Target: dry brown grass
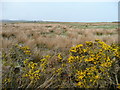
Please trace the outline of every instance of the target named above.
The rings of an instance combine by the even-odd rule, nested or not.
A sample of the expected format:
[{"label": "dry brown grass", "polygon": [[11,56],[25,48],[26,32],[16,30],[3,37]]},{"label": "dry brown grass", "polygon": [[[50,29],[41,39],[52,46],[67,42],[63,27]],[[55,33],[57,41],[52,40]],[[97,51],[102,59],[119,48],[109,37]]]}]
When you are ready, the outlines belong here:
[{"label": "dry brown grass", "polygon": [[[37,52],[38,51],[39,53],[45,51],[43,52],[48,52],[50,51],[51,53],[55,51],[55,50],[59,52],[61,51],[65,51],[64,52],[70,48],[71,46],[76,45],[80,43],[84,43],[86,41],[93,41],[96,39],[100,39],[107,43],[107,44],[116,43],[118,42],[118,35],[117,28],[112,29],[96,28],[73,28],[75,27],[71,25],[73,23],[70,23],[70,25],[55,23],[54,24],[50,24],[44,23],[46,24],[34,23],[3,23],[2,26],[2,33],[0,34],[2,37],[2,45],[0,45],[0,48],[6,48],[11,47],[12,44],[17,44],[19,43],[24,44],[30,47],[33,51],[33,52]],[[86,25],[94,26],[107,25],[111,25],[116,23],[77,23],[75,24]]]}]

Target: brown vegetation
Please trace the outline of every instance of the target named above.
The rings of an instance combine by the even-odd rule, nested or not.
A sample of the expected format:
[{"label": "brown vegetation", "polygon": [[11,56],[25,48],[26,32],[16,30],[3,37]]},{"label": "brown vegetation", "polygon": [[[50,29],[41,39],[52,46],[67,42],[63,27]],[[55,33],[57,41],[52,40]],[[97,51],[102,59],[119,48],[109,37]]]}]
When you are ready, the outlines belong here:
[{"label": "brown vegetation", "polygon": [[[14,44],[23,44],[29,46],[33,51],[37,51],[35,50],[42,52],[45,48],[46,52],[50,52],[48,51],[51,50],[51,52],[57,49],[58,53],[60,51],[65,51],[69,49],[70,47],[78,44],[83,43],[86,41],[93,41],[96,39],[100,39],[104,41],[105,43],[109,44],[113,43],[117,43],[118,41],[117,23],[50,23],[52,24],[48,23],[4,23],[1,25],[2,29],[1,35],[2,37],[2,46],[0,46],[0,48],[5,48],[3,49],[10,47]],[[113,28],[105,28],[107,27],[111,27]],[[116,28],[115,26],[116,24]],[[112,27],[113,25],[114,27]]]}]

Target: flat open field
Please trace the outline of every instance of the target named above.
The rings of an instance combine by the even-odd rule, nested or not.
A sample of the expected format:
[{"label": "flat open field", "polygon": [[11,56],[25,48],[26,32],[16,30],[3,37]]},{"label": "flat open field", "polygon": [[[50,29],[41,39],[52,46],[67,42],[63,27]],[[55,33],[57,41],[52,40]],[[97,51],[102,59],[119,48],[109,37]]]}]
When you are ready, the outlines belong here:
[{"label": "flat open field", "polygon": [[46,51],[55,50],[59,50],[57,51],[63,50],[67,50],[72,46],[74,46],[78,44],[83,43],[86,41],[94,41],[95,39],[99,39],[103,41],[108,44],[115,43],[119,42],[118,41],[118,24],[116,23],[88,23],[70,22],[43,22],[39,23],[3,23],[2,26],[2,34],[1,34],[3,38],[2,45],[0,47],[5,48],[9,47],[13,44],[21,44],[19,43],[26,45],[35,50],[39,51],[39,50],[41,51],[45,49]]}]

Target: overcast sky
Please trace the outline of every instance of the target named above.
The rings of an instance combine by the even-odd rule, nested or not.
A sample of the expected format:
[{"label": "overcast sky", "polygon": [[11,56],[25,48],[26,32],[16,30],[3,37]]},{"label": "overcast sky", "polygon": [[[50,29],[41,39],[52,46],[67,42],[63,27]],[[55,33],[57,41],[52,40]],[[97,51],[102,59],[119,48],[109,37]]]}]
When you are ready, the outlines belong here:
[{"label": "overcast sky", "polygon": [[119,2],[120,0],[1,0],[1,2]]},{"label": "overcast sky", "polygon": [[26,20],[42,20],[53,21],[70,22],[108,22],[117,21],[118,19],[118,2],[3,2],[2,5],[2,19],[9,19]]}]

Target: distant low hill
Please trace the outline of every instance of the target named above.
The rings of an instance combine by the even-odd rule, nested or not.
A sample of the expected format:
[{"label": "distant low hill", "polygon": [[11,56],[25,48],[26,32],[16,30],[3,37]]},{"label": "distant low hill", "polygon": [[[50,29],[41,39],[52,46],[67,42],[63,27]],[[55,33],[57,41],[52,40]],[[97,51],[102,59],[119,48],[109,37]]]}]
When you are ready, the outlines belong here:
[{"label": "distant low hill", "polygon": [[0,20],[0,22],[44,22],[41,20]]},{"label": "distant low hill", "polygon": [[[4,23],[14,22],[12,23],[18,22],[22,22],[31,23],[32,21],[32,23],[36,22],[40,23],[38,22],[49,22],[53,23],[51,22],[55,23],[60,21],[49,21],[37,20],[15,20],[3,19],[4,20],[0,20],[0,22],[4,22],[2,23],[6,22]],[[120,23],[120,21],[114,21],[111,23]]]}]

